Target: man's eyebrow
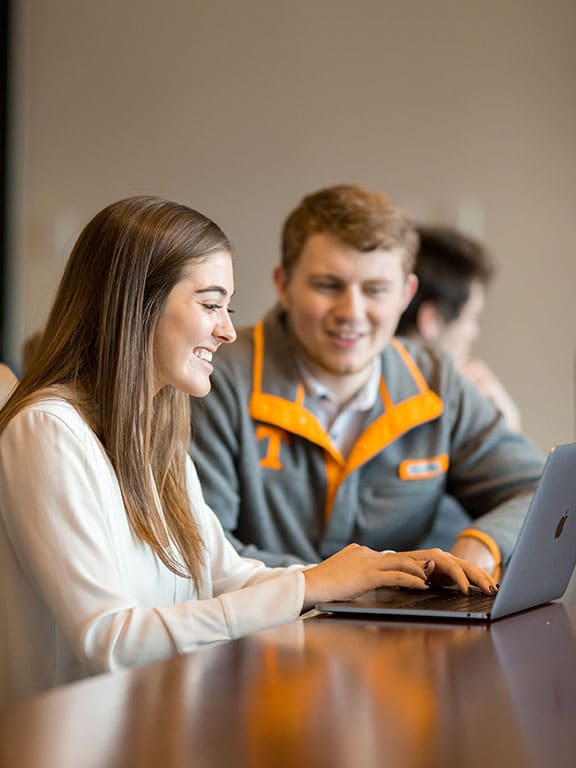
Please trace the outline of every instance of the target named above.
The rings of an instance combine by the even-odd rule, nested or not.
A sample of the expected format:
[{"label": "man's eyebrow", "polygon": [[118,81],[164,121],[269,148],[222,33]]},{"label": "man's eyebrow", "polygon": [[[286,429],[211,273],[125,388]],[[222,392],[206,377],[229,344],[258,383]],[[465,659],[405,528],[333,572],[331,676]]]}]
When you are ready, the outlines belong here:
[{"label": "man's eyebrow", "polygon": [[339,275],[328,272],[312,272],[309,274],[309,278],[314,279],[326,279],[339,280],[343,279]]}]

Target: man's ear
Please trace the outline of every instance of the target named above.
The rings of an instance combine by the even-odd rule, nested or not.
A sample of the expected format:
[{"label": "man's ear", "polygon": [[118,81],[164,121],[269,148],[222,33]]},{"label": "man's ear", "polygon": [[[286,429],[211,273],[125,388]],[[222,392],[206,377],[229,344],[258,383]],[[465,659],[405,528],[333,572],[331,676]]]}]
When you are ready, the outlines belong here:
[{"label": "man's ear", "polygon": [[421,305],[418,311],[416,321],[418,333],[422,339],[428,342],[433,342],[437,341],[445,325],[438,308],[434,302],[430,301],[424,301]]},{"label": "man's ear", "polygon": [[407,308],[415,294],[417,290],[418,286],[418,278],[414,273],[410,273],[407,277],[405,283],[403,291],[404,291],[403,304],[402,308],[402,312]]},{"label": "man's ear", "polygon": [[273,279],[280,304],[284,309],[288,308],[287,292],[288,278],[284,269],[281,265],[277,265],[274,270],[273,275]]}]

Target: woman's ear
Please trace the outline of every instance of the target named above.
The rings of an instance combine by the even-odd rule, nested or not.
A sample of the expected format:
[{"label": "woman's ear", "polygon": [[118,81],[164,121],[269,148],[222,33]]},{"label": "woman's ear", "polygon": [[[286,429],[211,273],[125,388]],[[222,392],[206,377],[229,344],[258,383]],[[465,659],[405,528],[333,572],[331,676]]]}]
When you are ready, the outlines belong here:
[{"label": "woman's ear", "polygon": [[431,301],[424,301],[421,305],[418,311],[416,321],[418,333],[423,340],[429,342],[436,342],[439,338],[443,330],[445,324],[443,320],[436,304]]}]

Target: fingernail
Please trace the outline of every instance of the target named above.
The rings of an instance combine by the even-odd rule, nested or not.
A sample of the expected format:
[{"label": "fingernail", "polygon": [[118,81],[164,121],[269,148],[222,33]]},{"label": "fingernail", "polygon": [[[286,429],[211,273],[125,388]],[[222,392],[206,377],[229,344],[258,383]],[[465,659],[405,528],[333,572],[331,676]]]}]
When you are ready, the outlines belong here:
[{"label": "fingernail", "polygon": [[490,592],[494,594],[498,591],[498,590],[497,586],[490,585],[489,588]]}]

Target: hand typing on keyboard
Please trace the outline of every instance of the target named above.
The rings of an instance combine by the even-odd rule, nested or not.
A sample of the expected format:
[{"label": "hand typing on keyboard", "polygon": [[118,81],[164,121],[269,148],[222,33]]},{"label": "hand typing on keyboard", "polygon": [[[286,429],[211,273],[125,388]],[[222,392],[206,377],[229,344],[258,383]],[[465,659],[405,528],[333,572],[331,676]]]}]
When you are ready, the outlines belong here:
[{"label": "hand typing on keyboard", "polygon": [[306,569],[303,573],[306,581],[303,611],[320,602],[332,600],[347,600],[370,590],[382,587],[404,587],[425,591],[435,586],[451,585],[461,593],[467,594],[471,586],[475,586],[484,594],[488,595],[497,593],[497,586],[492,576],[479,567],[440,549],[419,550],[407,552],[380,552],[352,543],[318,565]]}]

